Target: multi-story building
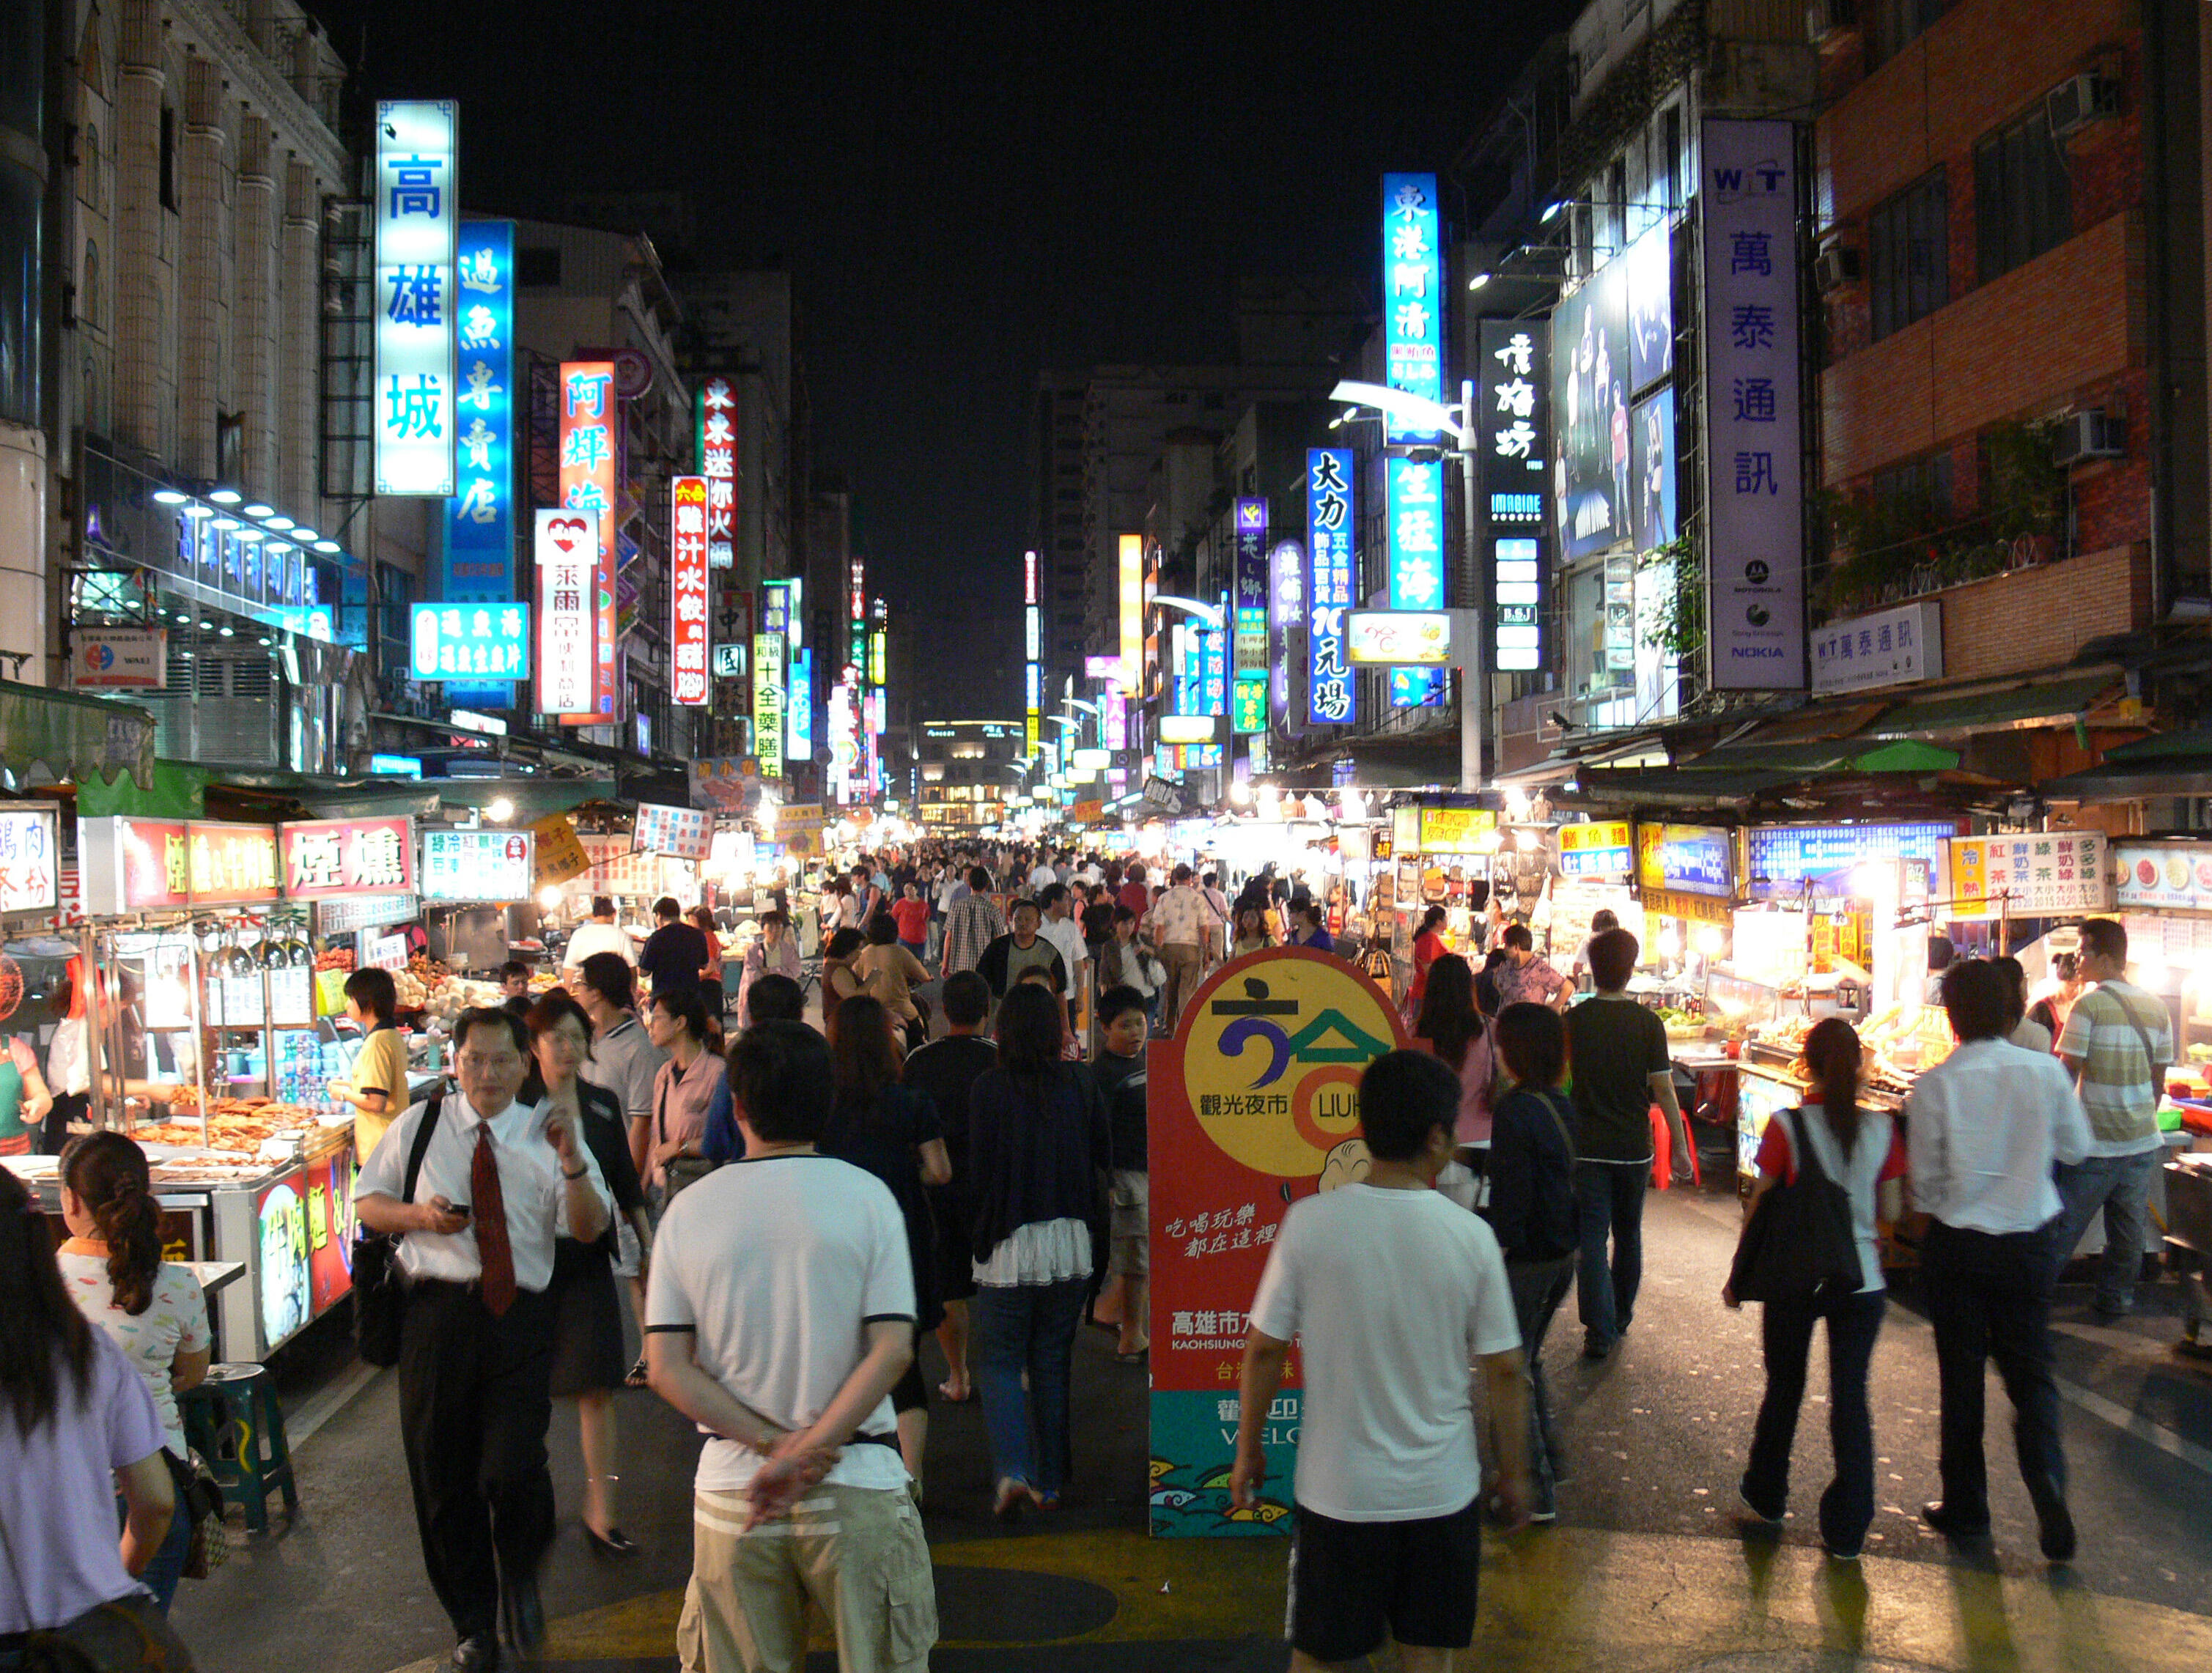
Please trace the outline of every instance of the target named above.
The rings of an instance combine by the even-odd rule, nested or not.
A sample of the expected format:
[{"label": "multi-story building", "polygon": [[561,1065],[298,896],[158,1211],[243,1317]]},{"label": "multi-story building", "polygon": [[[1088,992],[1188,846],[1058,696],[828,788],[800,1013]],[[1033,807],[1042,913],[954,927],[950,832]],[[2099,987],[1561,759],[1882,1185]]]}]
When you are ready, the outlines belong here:
[{"label": "multi-story building", "polygon": [[430,518],[424,501],[372,502],[354,483],[327,399],[326,321],[349,306],[340,291],[360,215],[343,118],[345,68],[317,24],[292,0],[225,5],[214,0],[79,1],[46,7],[44,56],[9,54],[0,80],[45,78],[45,205],[40,227],[7,228],[7,247],[43,254],[43,347],[28,338],[40,391],[35,414],[14,403],[4,416],[38,427],[40,444],[11,433],[11,463],[44,452],[39,466],[0,471],[0,495],[46,500],[43,513],[8,512],[1,600],[25,676],[88,686],[112,682],[117,633],[159,629],[165,653],[140,668],[162,682],[131,694],[157,715],[160,753],[204,762],[339,772],[366,736],[368,661],[385,623],[375,607],[422,575]]},{"label": "multi-story building", "polygon": [[1015,718],[1005,720],[923,719],[914,730],[914,771],[917,782],[915,811],[919,821],[934,834],[951,835],[993,828],[1006,820],[1009,795],[1020,789],[1023,780],[1013,767],[1024,749],[1024,721]]}]

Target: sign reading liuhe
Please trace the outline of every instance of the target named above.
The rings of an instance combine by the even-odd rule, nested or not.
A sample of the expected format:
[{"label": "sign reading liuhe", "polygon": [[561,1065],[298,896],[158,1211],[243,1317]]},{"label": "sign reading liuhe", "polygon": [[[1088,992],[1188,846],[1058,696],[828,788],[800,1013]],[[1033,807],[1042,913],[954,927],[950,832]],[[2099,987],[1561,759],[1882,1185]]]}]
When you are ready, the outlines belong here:
[{"label": "sign reading liuhe", "polygon": [[379,102],[374,186],[376,314],[374,384],[374,487],[378,494],[446,498],[455,494],[455,373],[454,288],[458,221],[457,150],[458,106],[452,100]]}]

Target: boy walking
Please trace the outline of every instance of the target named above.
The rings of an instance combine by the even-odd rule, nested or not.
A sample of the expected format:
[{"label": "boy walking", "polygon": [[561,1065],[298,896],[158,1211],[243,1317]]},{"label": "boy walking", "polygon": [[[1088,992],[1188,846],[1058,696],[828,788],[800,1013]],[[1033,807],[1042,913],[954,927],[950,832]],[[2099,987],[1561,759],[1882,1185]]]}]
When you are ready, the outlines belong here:
[{"label": "boy walking", "polygon": [[[1302,1338],[1305,1393],[1297,1476],[1288,1620],[1293,1673],[1352,1664],[1395,1639],[1407,1673],[1449,1673],[1455,1651],[1472,1645],[1479,1582],[1480,1464],[1470,1367],[1479,1367],[1495,1434],[1520,1437],[1528,1425],[1523,1368],[1510,1289],[1495,1238],[1486,1225],[1432,1188],[1452,1153],[1461,1086],[1455,1073],[1426,1053],[1395,1050],[1371,1063],[1361,1080],[1358,1108],[1373,1166],[1365,1179],[1293,1204],[1255,1294],[1241,1381],[1241,1423],[1231,1490],[1238,1506],[1253,1505],[1267,1473],[1259,1436],[1294,1338]],[[1526,1449],[1502,1448],[1498,1499],[1510,1524],[1526,1521],[1530,1493]]]}]

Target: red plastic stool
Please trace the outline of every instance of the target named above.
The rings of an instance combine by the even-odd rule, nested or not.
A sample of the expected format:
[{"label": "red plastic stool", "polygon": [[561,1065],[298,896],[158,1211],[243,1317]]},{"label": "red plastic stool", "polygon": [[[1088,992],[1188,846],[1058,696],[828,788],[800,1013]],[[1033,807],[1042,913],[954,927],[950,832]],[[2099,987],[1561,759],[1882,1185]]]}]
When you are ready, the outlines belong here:
[{"label": "red plastic stool", "polygon": [[[1653,1188],[1662,1191],[1672,1189],[1671,1127],[1662,1109],[1654,1103],[1648,1107],[1653,1137]],[[1702,1188],[1701,1167],[1693,1137],[1688,1159],[1693,1183]],[[1689,1124],[1685,1117],[1686,1131]]]}]

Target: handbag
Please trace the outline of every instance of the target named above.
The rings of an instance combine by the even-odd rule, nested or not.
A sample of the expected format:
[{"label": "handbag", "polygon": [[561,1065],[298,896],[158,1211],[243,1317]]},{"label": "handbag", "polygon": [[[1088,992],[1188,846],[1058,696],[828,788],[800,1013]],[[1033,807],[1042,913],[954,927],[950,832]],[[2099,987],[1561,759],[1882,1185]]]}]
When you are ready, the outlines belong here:
[{"label": "handbag", "polygon": [[[194,1663],[188,1649],[147,1594],[136,1589],[122,1597],[94,1606],[59,1628],[33,1629],[21,1635],[16,1653],[21,1673],[193,1673]],[[5,1550],[11,1578],[19,1595],[27,1595],[4,1522],[0,1524],[0,1550]]]},{"label": "handbag", "polygon": [[1790,1130],[1797,1165],[1795,1180],[1778,1181],[1764,1192],[1746,1223],[1731,1270],[1729,1286],[1737,1300],[1769,1302],[1806,1300],[1828,1282],[1844,1283],[1856,1291],[1864,1279],[1845,1190],[1827,1174],[1805,1133],[1802,1106],[1773,1118],[1794,1123]]},{"label": "handbag", "polygon": [[[405,1294],[397,1256],[399,1235],[356,1229],[352,1270],[356,1351],[366,1364],[388,1367],[398,1363]],[[429,1140],[440,1117],[443,1097],[431,1098],[415,1134],[405,1172],[402,1201],[412,1202]]]},{"label": "handbag", "polygon": [[[684,1190],[708,1176],[720,1165],[706,1156],[679,1155],[662,1163],[661,1207],[672,1200]],[[656,1095],[655,1130],[657,1143],[666,1143],[665,1121],[666,1084],[662,1085]]]},{"label": "handbag", "polygon": [[163,1457],[172,1478],[179,1504],[185,1512],[191,1531],[187,1552],[181,1572],[183,1577],[204,1580],[229,1559],[229,1547],[222,1519],[223,1499],[221,1487],[209,1470],[189,1453],[182,1458],[164,1448]]}]

